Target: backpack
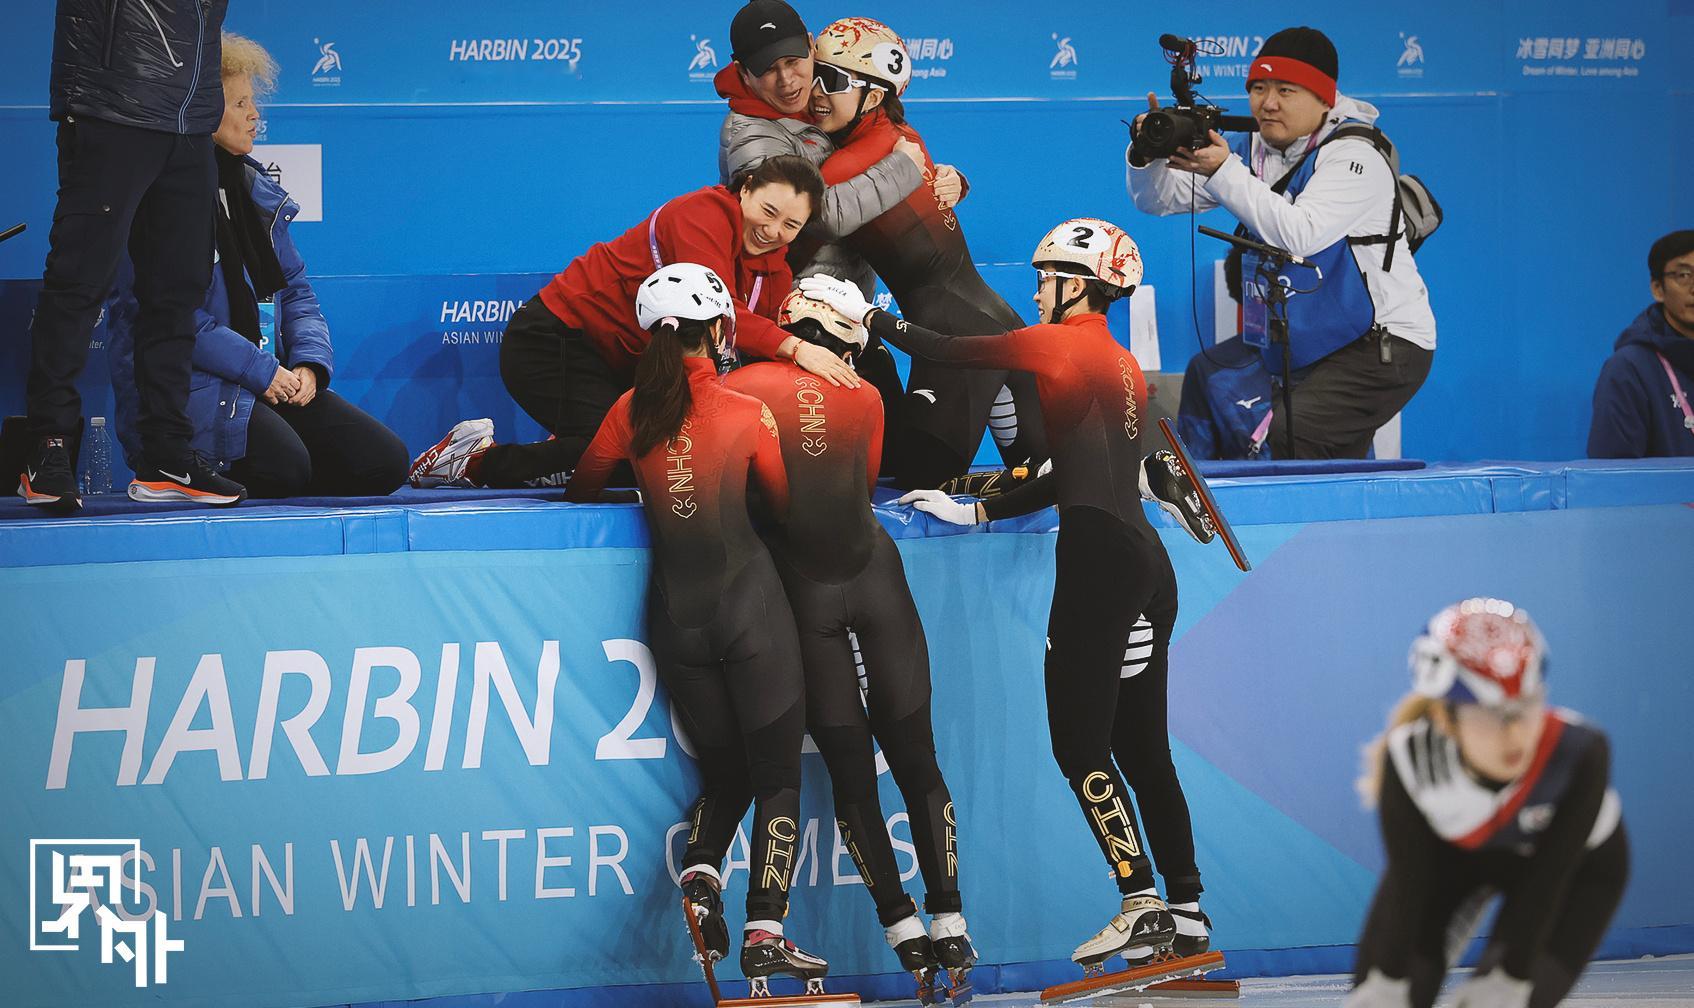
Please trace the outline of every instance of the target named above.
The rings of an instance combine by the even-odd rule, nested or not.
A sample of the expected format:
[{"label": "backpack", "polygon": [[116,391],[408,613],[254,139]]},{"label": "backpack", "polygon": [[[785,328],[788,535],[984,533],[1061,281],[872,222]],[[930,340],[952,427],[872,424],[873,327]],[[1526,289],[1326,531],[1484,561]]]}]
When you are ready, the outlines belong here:
[{"label": "backpack", "polygon": [[[1356,137],[1369,141],[1385,159],[1396,180],[1395,198],[1387,235],[1349,236],[1348,243],[1356,245],[1387,244],[1382,267],[1385,272],[1391,269],[1397,238],[1403,234],[1407,239],[1409,250],[1415,253],[1427,239],[1437,231],[1444,220],[1444,212],[1431,191],[1416,175],[1401,174],[1397,150],[1379,127],[1359,123],[1349,123],[1336,129],[1318,145],[1317,149],[1337,139]],[[1271,188],[1279,194],[1284,193],[1298,165]]]}]

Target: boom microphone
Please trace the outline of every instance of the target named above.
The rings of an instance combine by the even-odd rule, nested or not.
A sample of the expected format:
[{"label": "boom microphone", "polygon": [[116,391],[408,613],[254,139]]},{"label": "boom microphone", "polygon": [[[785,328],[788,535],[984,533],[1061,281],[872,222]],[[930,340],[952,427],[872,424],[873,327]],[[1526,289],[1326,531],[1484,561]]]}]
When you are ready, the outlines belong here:
[{"label": "boom microphone", "polygon": [[1186,38],[1167,33],[1160,36],[1159,43],[1163,48],[1174,53],[1189,55],[1196,51],[1196,42]]}]

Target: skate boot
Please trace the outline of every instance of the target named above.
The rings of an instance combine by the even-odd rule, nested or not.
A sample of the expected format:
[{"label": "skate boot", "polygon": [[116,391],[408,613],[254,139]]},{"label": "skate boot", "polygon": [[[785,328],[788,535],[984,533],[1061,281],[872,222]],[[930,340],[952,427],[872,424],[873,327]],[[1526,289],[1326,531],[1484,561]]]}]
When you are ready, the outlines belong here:
[{"label": "skate boot", "polygon": [[962,1005],[970,1000],[974,992],[968,977],[969,971],[977,960],[977,953],[969,937],[964,916],[960,913],[938,913],[932,919],[930,934],[936,957],[945,974],[946,994],[954,1006]]},{"label": "skate boot", "polygon": [[1078,947],[1073,953],[1072,959],[1084,967],[1085,978],[1104,974],[1104,964],[1115,956],[1122,955],[1133,963],[1169,951],[1176,933],[1176,926],[1165,902],[1156,895],[1149,893],[1125,896],[1119,913],[1096,935]]},{"label": "skate boot", "polygon": [[912,975],[917,984],[916,997],[921,1005],[932,1005],[938,1003],[940,999],[936,991],[937,978],[941,968],[936,956],[930,936],[926,933],[917,917],[914,915],[904,918],[885,930],[885,937],[898,958],[902,968]]},{"label": "skate boot", "polygon": [[1205,508],[1193,478],[1176,454],[1168,449],[1159,449],[1149,454],[1143,461],[1140,485],[1143,499],[1152,501],[1169,514],[1198,542],[1205,544],[1217,537],[1217,527]]},{"label": "skate boot", "polygon": [[773,975],[786,974],[804,981],[806,995],[824,995],[822,979],[828,973],[828,963],[821,958],[804,952],[777,932],[750,925],[744,936],[740,965],[750,984],[750,997],[771,997],[767,979]]},{"label": "skate boot", "polygon": [[716,871],[708,865],[697,865],[686,870],[680,880],[680,886],[689,903],[708,956],[713,963],[727,957],[729,945],[728,931],[722,912],[720,879]]},{"label": "skate boot", "polygon": [[1179,958],[1199,955],[1209,951],[1209,933],[1213,925],[1208,916],[1195,905],[1194,910],[1172,905],[1170,909],[1177,931],[1172,944],[1172,953]]}]

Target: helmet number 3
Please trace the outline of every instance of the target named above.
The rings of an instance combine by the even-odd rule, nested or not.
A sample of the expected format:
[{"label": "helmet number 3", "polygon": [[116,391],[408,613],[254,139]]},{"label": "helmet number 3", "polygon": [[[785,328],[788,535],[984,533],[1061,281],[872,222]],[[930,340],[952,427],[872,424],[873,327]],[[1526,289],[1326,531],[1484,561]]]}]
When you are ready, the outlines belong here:
[{"label": "helmet number 3", "polygon": [[905,53],[898,49],[894,49],[889,53],[888,64],[888,72],[897,80],[904,70],[905,57]]},{"label": "helmet number 3", "polygon": [[1085,249],[1091,249],[1091,241],[1095,233],[1095,229],[1079,225],[1074,227],[1070,244],[1074,247]]}]

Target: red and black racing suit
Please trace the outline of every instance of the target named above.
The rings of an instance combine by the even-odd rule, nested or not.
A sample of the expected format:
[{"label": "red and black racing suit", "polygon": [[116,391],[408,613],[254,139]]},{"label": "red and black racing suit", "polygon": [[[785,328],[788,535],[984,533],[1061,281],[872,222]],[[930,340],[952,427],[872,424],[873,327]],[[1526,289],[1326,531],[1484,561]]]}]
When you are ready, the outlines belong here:
[{"label": "red and black racing suit", "polygon": [[[1144,514],[1138,478],[1145,454],[1145,380],[1133,356],[1115,341],[1102,314],[1088,314],[993,335],[943,336],[877,310],[870,317],[870,332],[912,354],[955,365],[1019,370],[1033,375],[1053,459],[1053,472],[983,503],[990,520],[1026,513],[1057,503],[1060,515],[1054,594],[1049,618],[1045,678],[1050,733],[1055,756],[1124,894],[1152,887],[1150,860],[1136,827],[1134,806],[1139,804],[1170,902],[1194,902],[1201,890],[1188,807],[1170,755],[1167,724],[1168,647],[1177,612],[1177,583],[1165,548]],[[1150,642],[1136,630],[1138,613],[1152,626]],[[1126,663],[1131,651],[1145,659]]]},{"label": "red and black racing suit", "polygon": [[[807,726],[829,769],[841,835],[872,896],[884,928],[916,912],[902,885],[878,797],[873,732],[907,805],[929,913],[960,912],[955,815],[935,754],[930,712],[931,689],[926,638],[894,542],[873,515],[869,502],[880,464],[883,420],[880,396],[868,382],[857,389],[832,386],[793,364],[770,362],[746,366],[728,375],[725,385],[763,400],[775,416],[791,490],[788,519],[771,549],[794,612],[806,674]],[[855,660],[855,642],[865,670],[864,697]]]},{"label": "red and black racing suit", "polygon": [[[925,147],[925,181],[908,198],[843,239],[846,244],[868,262],[892,294],[904,317],[917,325],[947,334],[999,332],[1020,327],[1024,322],[977,272],[956,213],[939,205],[934,192],[935,165]],[[964,472],[974,458],[1001,387],[1010,388],[1016,407],[1016,439],[1000,449],[1008,465],[1047,460],[1048,445],[1029,376],[997,368],[965,371],[914,358],[902,402],[890,405],[887,469],[896,482],[906,487],[934,487]],[[901,136],[923,146],[922,137],[908,124],[894,124],[880,108],[865,114],[820,169],[830,186],[861,173],[888,155]]]},{"label": "red and black racing suit", "polygon": [[710,358],[684,358],[692,402],[678,436],[637,458],[631,458],[630,391],[619,397],[582,455],[567,491],[570,500],[594,500],[619,460],[629,458],[642,491],[654,558],[647,601],[648,639],[660,677],[695,748],[703,780],[702,794],[694,805],[685,863],[719,866],[750,801],[756,805],[747,912],[749,920],[781,920],[786,910],[797,835],[804,717],[801,660],[789,606],[769,553],[752,526],[746,499],[750,472],[765,502],[779,515],[787,508],[787,484],[774,420],[759,400],[723,388]]}]

